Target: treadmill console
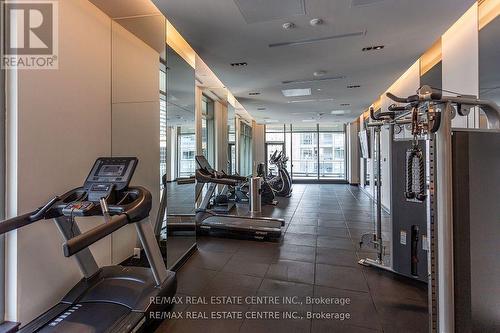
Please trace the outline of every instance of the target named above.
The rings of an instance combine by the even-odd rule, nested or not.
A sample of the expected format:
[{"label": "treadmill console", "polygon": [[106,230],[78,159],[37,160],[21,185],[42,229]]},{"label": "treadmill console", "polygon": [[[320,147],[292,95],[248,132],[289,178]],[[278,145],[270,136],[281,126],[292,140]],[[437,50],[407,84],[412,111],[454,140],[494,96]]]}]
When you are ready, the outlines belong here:
[{"label": "treadmill console", "polygon": [[128,187],[133,175],[138,162],[138,159],[134,157],[108,157],[104,158],[98,158],[86,180],[84,185],[84,189],[88,195],[88,201],[97,202],[102,198],[108,197],[112,191],[121,191]]}]

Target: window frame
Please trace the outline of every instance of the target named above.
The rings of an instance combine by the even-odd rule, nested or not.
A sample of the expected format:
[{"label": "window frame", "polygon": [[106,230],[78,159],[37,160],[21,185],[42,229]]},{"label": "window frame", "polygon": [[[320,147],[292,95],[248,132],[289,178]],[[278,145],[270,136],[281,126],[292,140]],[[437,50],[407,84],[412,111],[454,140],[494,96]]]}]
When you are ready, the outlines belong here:
[{"label": "window frame", "polygon": [[[6,149],[6,85],[6,77],[4,69],[0,69],[0,81],[2,89],[0,89],[0,220],[4,220],[5,216],[5,200],[6,192],[5,183]],[[0,235],[0,325],[4,323],[5,317],[5,258],[6,254],[5,247],[5,235]]]},{"label": "window frame", "polygon": [[[316,183],[347,183],[347,159],[346,155],[347,149],[347,136],[345,123],[341,125],[325,126],[319,123],[305,128],[298,125],[296,130],[293,124],[283,124],[283,142],[267,141],[267,133],[277,133],[276,129],[270,130],[269,131],[266,125],[265,134],[265,143],[267,148],[267,144],[283,144],[285,153],[289,159],[289,165],[287,166],[293,181]],[[344,158],[343,159],[343,178],[328,178],[322,177],[320,172],[321,158],[321,138],[322,133],[342,133],[343,139]],[[311,135],[316,135],[316,139],[313,136],[311,145],[313,149],[317,151],[316,170],[317,171],[316,176],[308,179],[294,179],[293,164],[294,153],[292,148],[294,143],[293,133],[311,133]],[[331,147],[333,148],[332,153],[332,170],[335,169],[333,165],[336,150],[335,147],[335,137],[332,137]],[[266,151],[266,165],[268,165],[268,157]]]},{"label": "window frame", "polygon": [[[176,145],[177,157],[176,156],[177,164],[177,172],[176,177],[177,179],[186,177],[188,176],[181,175],[181,162],[186,160],[182,158],[182,156],[184,152],[181,148],[181,145],[182,137],[187,137],[191,136],[195,139],[192,141],[196,142],[196,141],[195,133],[182,133],[182,131],[180,127],[179,127],[177,131]],[[194,164],[194,158],[196,155],[196,143],[195,143],[193,147],[193,149],[194,147],[192,160]],[[190,176],[194,175],[195,171],[195,167],[192,174],[193,175],[188,175]]]}]

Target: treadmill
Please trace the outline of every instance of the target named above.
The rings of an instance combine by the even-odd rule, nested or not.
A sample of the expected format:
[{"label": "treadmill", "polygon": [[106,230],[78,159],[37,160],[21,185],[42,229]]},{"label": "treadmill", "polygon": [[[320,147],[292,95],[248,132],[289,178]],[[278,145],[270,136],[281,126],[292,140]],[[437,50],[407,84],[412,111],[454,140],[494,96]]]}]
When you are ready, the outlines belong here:
[{"label": "treadmill", "polygon": [[198,167],[195,174],[196,184],[196,202],[202,193],[204,186],[208,183],[208,188],[204,196],[198,209],[196,209],[196,218],[197,227],[200,232],[215,233],[237,237],[250,238],[258,240],[275,240],[281,238],[281,228],[285,225],[285,221],[282,219],[252,216],[245,216],[222,214],[217,213],[212,210],[208,209],[212,197],[218,185],[237,186],[246,180],[246,177],[230,175],[214,170],[204,156],[200,155],[195,157],[196,162]]},{"label": "treadmill", "polygon": [[[149,214],[152,203],[151,193],[143,187],[130,187],[129,184],[138,162],[136,157],[120,157],[118,158],[98,158],[95,163],[83,186],[72,190],[51,200],[44,206],[32,212],[0,222],[0,234],[26,226],[37,221],[53,219],[64,239],[63,248],[64,257],[74,257],[83,276],[79,283],[73,287],[59,303],[27,325],[21,327],[20,332],[68,332],[77,333],[120,332],[137,332],[147,330],[154,321],[150,314],[169,310],[170,304],[161,304],[151,303],[155,297],[173,297],[176,292],[176,274],[166,269],[149,220]],[[151,268],[115,266],[99,267],[88,246],[129,224],[134,224],[140,241],[148,259]],[[82,234],[74,218],[88,216],[103,216],[104,223]]]}]

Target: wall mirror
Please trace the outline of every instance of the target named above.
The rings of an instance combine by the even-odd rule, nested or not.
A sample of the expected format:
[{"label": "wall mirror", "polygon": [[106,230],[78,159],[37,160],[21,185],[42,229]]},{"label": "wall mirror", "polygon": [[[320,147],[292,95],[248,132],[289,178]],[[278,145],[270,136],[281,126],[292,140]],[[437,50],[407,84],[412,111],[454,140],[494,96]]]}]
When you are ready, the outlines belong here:
[{"label": "wall mirror", "polygon": [[196,166],[195,158],[196,152],[195,119],[195,73],[193,68],[167,44],[166,49],[166,62],[162,64],[165,69],[167,81],[166,86],[166,92],[163,96],[162,104],[164,103],[166,112],[163,116],[162,123],[162,158],[164,187],[162,192],[166,199],[166,212],[163,220],[164,232],[167,237],[167,261],[170,267],[177,265],[187,252],[191,250],[196,243],[196,225],[194,219],[195,188],[194,177]]},{"label": "wall mirror", "polygon": [[[172,269],[196,243],[196,230],[193,217],[194,197],[194,186],[192,177],[195,169],[194,102],[194,70],[172,49],[166,45],[166,21],[163,15],[157,13],[150,15],[129,16],[114,18],[112,30],[112,155],[117,156],[138,156],[139,162],[134,179],[134,183],[148,188],[152,193],[153,201],[150,217],[168,268]],[[135,232],[123,232],[116,235],[113,244],[126,244],[128,249],[136,247]]]},{"label": "wall mirror", "polygon": [[[151,192],[153,201],[150,217],[152,225],[157,220],[161,193],[160,188],[160,92],[162,84],[160,84],[160,65],[165,57],[165,31],[166,21],[162,14],[156,13],[149,15],[117,15],[113,15],[111,39],[112,49],[111,67],[112,71],[111,127],[111,151],[113,156],[136,156],[140,160],[132,181],[134,185],[143,186]],[[132,248],[137,247],[137,237],[132,225],[122,230],[113,234],[113,255],[119,250],[131,252]],[[147,262],[142,257],[140,263]],[[109,10],[117,10],[115,6]]]}]

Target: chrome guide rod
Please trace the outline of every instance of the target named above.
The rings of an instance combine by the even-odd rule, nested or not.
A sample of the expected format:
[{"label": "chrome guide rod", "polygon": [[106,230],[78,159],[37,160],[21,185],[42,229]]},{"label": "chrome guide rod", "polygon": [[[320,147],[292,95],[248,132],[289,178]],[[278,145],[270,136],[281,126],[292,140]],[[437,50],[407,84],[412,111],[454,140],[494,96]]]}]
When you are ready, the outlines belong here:
[{"label": "chrome guide rod", "polygon": [[428,175],[427,204],[427,230],[429,246],[427,253],[428,257],[428,289],[429,319],[429,332],[437,332],[438,319],[437,314],[438,303],[437,282],[437,269],[438,265],[437,258],[437,247],[438,241],[436,225],[436,177],[435,173],[436,169],[435,160],[435,134],[430,133],[426,142],[426,147],[427,151],[426,158],[426,174]]},{"label": "chrome guide rod", "polygon": [[452,140],[451,117],[453,107],[449,101],[441,113],[441,125],[436,135],[436,153],[434,157],[436,161],[436,216],[437,236],[438,240],[437,247],[437,259],[438,263],[436,280],[438,288],[437,292],[438,300],[438,325],[437,329],[439,333],[447,333],[454,332],[454,282],[453,259],[453,205],[452,196],[453,192],[452,179]]},{"label": "chrome guide rod", "polygon": [[378,259],[379,263],[383,263],[383,248],[382,233],[381,229],[382,225],[381,218],[381,213],[382,209],[381,202],[381,126],[375,128],[376,141],[377,151],[377,162],[376,166],[377,174],[377,181],[376,186],[377,192],[376,221],[377,233],[376,238],[377,236],[378,252]]}]

